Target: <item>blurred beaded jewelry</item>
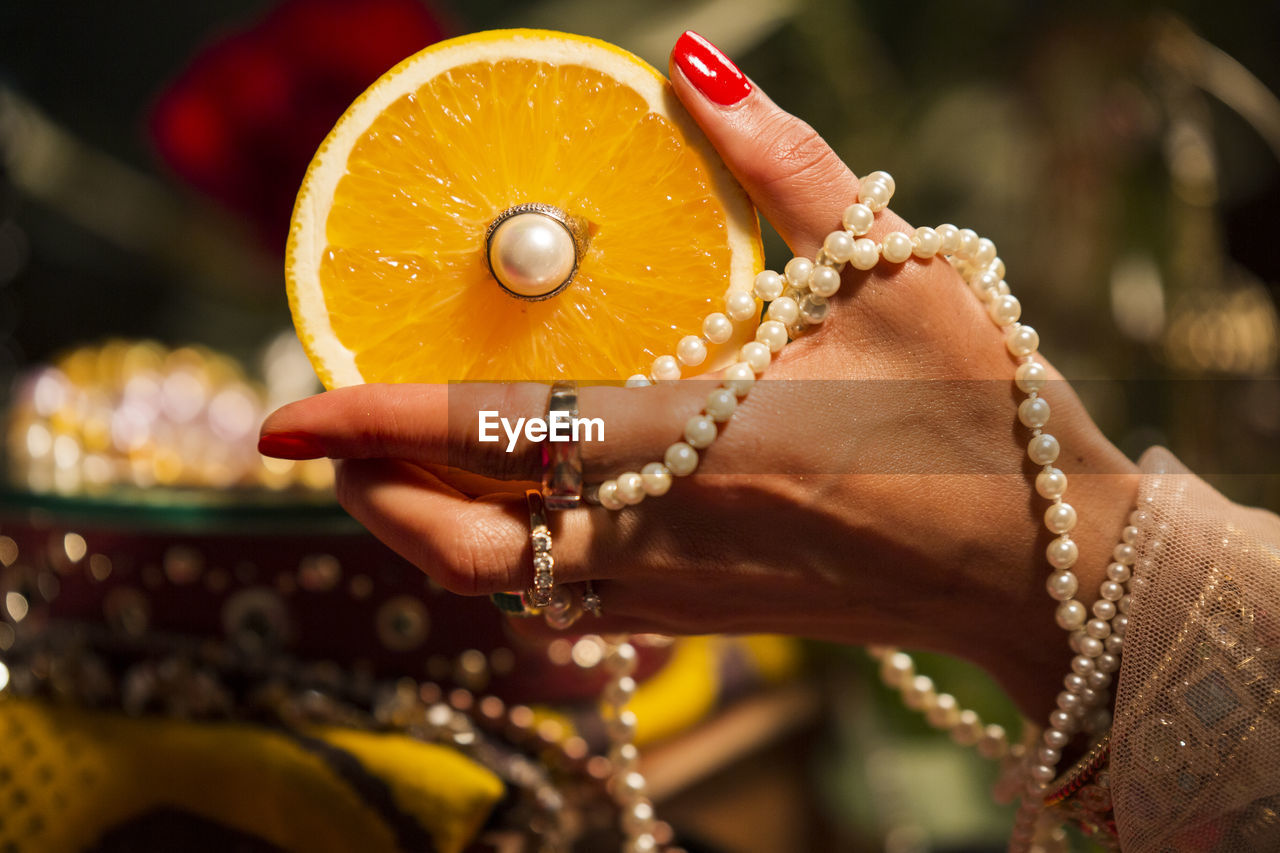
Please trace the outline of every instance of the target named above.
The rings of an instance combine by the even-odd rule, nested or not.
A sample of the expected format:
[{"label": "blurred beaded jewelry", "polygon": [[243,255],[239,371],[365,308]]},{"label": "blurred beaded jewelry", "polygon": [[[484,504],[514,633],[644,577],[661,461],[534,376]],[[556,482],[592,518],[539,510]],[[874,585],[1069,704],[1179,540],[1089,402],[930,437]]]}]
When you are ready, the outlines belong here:
[{"label": "blurred beaded jewelry", "polygon": [[[707,344],[723,344],[732,337],[734,324],[758,317],[758,299],[769,304],[753,341],[742,346],[738,361],[724,371],[721,385],[709,394],[702,411],[685,422],[683,440],[669,445],[661,462],[650,462],[638,472],[625,472],[599,485],[598,501],[605,508],[615,511],[669,491],[673,476],[687,476],[697,470],[699,451],[708,448],[775,355],[807,329],[825,320],[846,264],[867,272],[882,260],[895,264],[941,256],[949,261],[983,304],[991,320],[1004,331],[1006,348],[1017,361],[1015,384],[1026,396],[1018,406],[1017,419],[1032,432],[1026,455],[1041,468],[1033,483],[1038,494],[1051,502],[1044,515],[1045,526],[1056,536],[1045,551],[1053,572],[1045,586],[1058,604],[1055,619],[1068,634],[1075,658],[1035,752],[1016,746],[1011,754],[1025,775],[1010,849],[1063,844],[1065,839],[1050,821],[1042,821],[1047,791],[1064,748],[1076,732],[1098,733],[1109,726],[1108,687],[1118,667],[1127,623],[1128,596],[1123,585],[1129,576],[1144,514],[1136,509],[1116,548],[1091,619],[1084,605],[1075,598],[1079,581],[1071,570],[1079,555],[1071,534],[1078,521],[1076,510],[1064,501],[1068,478],[1055,464],[1061,449],[1056,437],[1044,432],[1051,406],[1040,394],[1049,380],[1045,366],[1035,358],[1040,339],[1033,327],[1019,322],[1021,306],[1004,279],[1005,267],[992,241],[950,224],[885,234],[880,243],[868,238],[878,212],[886,208],[896,187],[891,175],[877,170],[862,180],[856,202],[843,211],[842,228],[827,235],[814,262],[797,256],[787,263],[782,274],[767,270],[757,274],[752,289],[727,292],[723,311],[706,316],[701,334],[681,338],[675,354],[656,358],[649,374],[629,377],[629,387],[679,380],[683,367],[697,367],[707,358]],[[1002,726],[984,724],[975,712],[960,708],[952,696],[935,693],[931,679],[916,674],[909,655],[883,646],[870,651],[881,662],[884,681],[902,692],[906,705],[924,712],[933,725],[948,730],[958,743],[977,746],[983,755],[998,760],[1012,752]]]}]

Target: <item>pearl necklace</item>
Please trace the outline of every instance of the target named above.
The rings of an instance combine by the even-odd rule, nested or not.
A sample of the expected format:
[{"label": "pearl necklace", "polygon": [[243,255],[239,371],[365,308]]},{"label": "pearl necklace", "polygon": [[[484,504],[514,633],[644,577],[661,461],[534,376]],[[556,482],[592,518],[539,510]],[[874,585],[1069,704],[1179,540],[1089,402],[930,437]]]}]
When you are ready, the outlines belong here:
[{"label": "pearl necklace", "polygon": [[886,234],[879,244],[866,236],[896,190],[892,176],[877,170],[862,180],[856,202],[843,211],[842,228],[827,235],[815,260],[794,257],[780,274],[766,269],[757,275],[750,290],[732,289],[725,295],[724,310],[705,317],[701,336],[689,335],[678,341],[675,354],[656,357],[648,376],[639,373],[626,380],[628,388],[678,380],[684,367],[697,367],[706,360],[709,344],[723,344],[732,337],[734,325],[758,317],[758,299],[769,304],[753,341],[742,346],[738,360],[724,371],[720,386],[708,395],[702,411],[685,422],[682,441],[671,443],[662,459],[601,483],[597,497],[603,507],[615,511],[667,493],[675,476],[688,476],[697,469],[700,451],[709,447],[773,357],[808,328],[823,322],[841,285],[841,269],[846,265],[868,272],[882,260],[894,264],[940,256],[950,261],[1005,335],[1006,348],[1016,361],[1014,385],[1026,395],[1017,408],[1018,421],[1032,432],[1026,455],[1041,468],[1035,478],[1035,492],[1051,502],[1044,514],[1045,527],[1056,536],[1045,549],[1052,572],[1045,586],[1057,605],[1055,621],[1070,634],[1071,668],[1034,754],[1010,745],[1002,726],[984,724],[975,712],[961,708],[949,694],[937,694],[929,677],[917,675],[910,657],[893,648],[875,647],[869,651],[881,664],[882,679],[900,691],[906,704],[925,713],[931,724],[948,730],[958,743],[973,745],[994,760],[1011,754],[1025,764],[1025,790],[1014,828],[1012,849],[1022,849],[1037,836],[1045,789],[1054,778],[1061,751],[1077,731],[1098,732],[1109,726],[1108,687],[1119,666],[1129,601],[1126,589],[1145,512],[1135,509],[1115,551],[1091,614],[1077,598],[1078,580],[1072,569],[1079,553],[1071,534],[1078,521],[1076,510],[1064,500],[1068,477],[1054,465],[1060,453],[1059,440],[1044,431],[1052,409],[1041,393],[1048,381],[1048,369],[1035,358],[1040,339],[1033,327],[1019,322],[1022,307],[1004,279],[1005,267],[992,241],[950,224]]}]

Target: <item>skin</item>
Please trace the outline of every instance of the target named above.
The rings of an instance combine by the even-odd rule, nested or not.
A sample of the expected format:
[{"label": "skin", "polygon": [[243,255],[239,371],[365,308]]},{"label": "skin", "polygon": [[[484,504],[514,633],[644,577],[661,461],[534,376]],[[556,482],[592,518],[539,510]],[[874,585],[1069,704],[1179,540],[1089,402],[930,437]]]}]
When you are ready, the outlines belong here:
[{"label": "skin", "polygon": [[[1015,363],[982,307],[947,262],[912,262],[847,273],[826,323],[783,350],[703,457],[695,475],[677,479],[668,494],[614,514],[596,507],[561,513],[554,524],[557,582],[595,579],[606,616],[584,623],[594,632],[774,632],[848,643],[879,643],[940,651],[974,661],[992,674],[1031,718],[1040,721],[1050,709],[1071,655],[1044,586],[1048,535],[1041,520],[1047,502],[1030,489],[1035,470],[1024,455],[1029,432],[1016,423]],[[539,448],[522,442],[514,451],[477,441],[477,409],[496,409],[508,418],[544,415],[546,386],[368,386],[338,389],[290,404],[267,417],[262,434],[306,435],[314,447],[280,455],[335,458],[339,501],[377,536],[454,592],[471,595],[528,587],[532,577],[528,520],[519,484],[540,477]],[[759,89],[727,108],[703,98],[673,63],[670,72],[675,91],[753,199],[797,255],[811,258],[857,192],[856,177],[807,124],[781,110]],[[1066,498],[1078,511],[1080,601],[1091,604],[1138,487],[1137,469],[1100,432],[1065,381],[1050,365],[1051,428],[1065,450],[1057,463],[1071,479]],[[713,385],[689,382],[643,389],[583,388],[579,410],[605,419],[607,441],[582,446],[588,479],[595,482],[659,459]],[[878,216],[873,236],[911,227],[888,211]],[[498,494],[458,469],[506,482]]]}]

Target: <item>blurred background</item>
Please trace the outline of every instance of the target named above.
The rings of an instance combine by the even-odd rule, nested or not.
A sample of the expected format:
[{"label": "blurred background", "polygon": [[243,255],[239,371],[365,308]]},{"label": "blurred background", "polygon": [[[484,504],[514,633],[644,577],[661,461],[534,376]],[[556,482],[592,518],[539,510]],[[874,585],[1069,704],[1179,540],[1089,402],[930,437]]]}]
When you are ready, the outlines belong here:
[{"label": "blurred background", "polygon": [[[167,387],[165,417],[179,426],[201,410],[209,440],[250,442],[267,407],[318,388],[292,339],[280,267],[293,195],[315,147],[349,102],[386,68],[432,41],[481,28],[535,26],[584,33],[620,44],[665,70],[668,49],[687,27],[714,41],[781,105],[812,123],[857,172],[883,167],[899,179],[895,208],[916,224],[953,222],[994,238],[1048,355],[1076,386],[1106,433],[1131,456],[1161,443],[1237,500],[1276,509],[1280,500],[1280,390],[1276,380],[1280,247],[1280,3],[1056,4],[997,0],[901,4],[795,0],[466,0],[304,0],[177,3],[146,0],[75,4],[9,0],[0,7],[0,395],[21,417],[7,429],[11,454],[46,455],[52,461],[15,486],[64,492],[116,482],[117,470],[89,465],[91,442],[31,428],[67,391],[30,379],[36,366],[62,358],[61,382],[92,384],[137,364],[199,379]],[[987,805],[982,770],[871,692],[836,679],[831,715],[820,756],[804,756],[810,795],[836,835],[896,850],[996,848],[1009,815]],[[327,472],[269,470],[251,455],[192,482],[327,489]],[[943,665],[941,678],[999,722],[1014,715],[981,679],[959,665]],[[123,473],[138,486],[186,482],[178,446]],[[784,838],[734,838],[737,819],[702,827],[728,849],[802,850]],[[755,788],[741,792],[743,808],[783,813],[787,791]],[[140,425],[102,424],[102,446],[135,443]],[[863,666],[837,650],[816,650],[838,676]],[[700,802],[695,789],[672,811],[696,821]],[[768,236],[771,266],[788,256],[775,235]],[[154,343],[99,346],[110,338]]]}]

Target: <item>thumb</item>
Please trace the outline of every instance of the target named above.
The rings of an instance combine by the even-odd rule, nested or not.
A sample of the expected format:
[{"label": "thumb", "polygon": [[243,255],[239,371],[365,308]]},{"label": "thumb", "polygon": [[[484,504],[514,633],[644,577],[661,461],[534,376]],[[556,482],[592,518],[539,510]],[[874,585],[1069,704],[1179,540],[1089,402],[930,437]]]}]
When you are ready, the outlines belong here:
[{"label": "thumb", "polygon": [[796,254],[812,257],[824,236],[839,224],[844,208],[857,199],[858,179],[811,126],[780,108],[709,41],[689,30],[678,39],[672,51],[670,73],[675,92],[757,206]]}]

